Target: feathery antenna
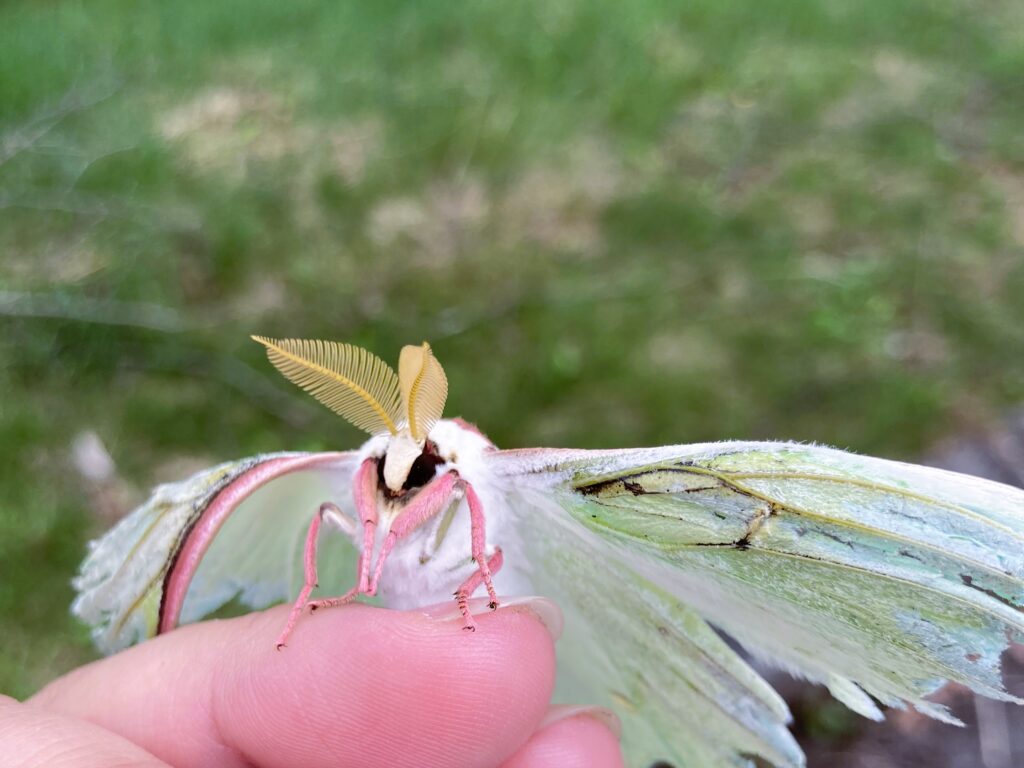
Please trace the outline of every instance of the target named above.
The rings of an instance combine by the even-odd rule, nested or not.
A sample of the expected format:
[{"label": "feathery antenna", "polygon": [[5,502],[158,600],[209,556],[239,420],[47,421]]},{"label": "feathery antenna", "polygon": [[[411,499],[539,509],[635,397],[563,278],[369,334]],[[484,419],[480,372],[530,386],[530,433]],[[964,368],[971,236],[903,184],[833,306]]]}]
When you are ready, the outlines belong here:
[{"label": "feathery antenna", "polygon": [[413,438],[418,441],[424,440],[434,425],[441,417],[447,396],[448,386],[446,376],[440,364],[434,356],[428,343],[424,341],[421,346],[404,346],[401,352],[399,364],[399,379],[410,432]]},{"label": "feathery antenna", "polygon": [[254,335],[252,339],[264,345],[270,362],[286,377],[361,430],[373,435],[398,432],[397,424],[402,418],[402,403],[398,378],[392,368],[374,354],[353,345],[329,341],[289,339],[276,340]]}]

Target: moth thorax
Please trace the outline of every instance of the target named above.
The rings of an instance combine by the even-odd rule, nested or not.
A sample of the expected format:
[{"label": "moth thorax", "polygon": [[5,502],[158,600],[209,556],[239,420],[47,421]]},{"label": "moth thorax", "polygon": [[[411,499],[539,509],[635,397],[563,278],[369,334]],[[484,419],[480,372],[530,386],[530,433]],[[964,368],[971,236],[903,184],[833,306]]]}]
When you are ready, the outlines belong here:
[{"label": "moth thorax", "polygon": [[391,438],[384,460],[383,474],[386,486],[393,492],[400,491],[408,478],[413,465],[423,450],[423,443],[414,439],[407,431],[402,431]]}]

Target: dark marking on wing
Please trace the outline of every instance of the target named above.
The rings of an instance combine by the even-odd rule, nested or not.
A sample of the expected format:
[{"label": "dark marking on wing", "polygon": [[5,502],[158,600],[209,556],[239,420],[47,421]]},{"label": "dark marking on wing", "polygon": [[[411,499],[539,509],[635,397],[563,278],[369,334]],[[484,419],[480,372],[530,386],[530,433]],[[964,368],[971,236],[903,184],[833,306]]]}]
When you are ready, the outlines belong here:
[{"label": "dark marking on wing", "polygon": [[972,576],[968,574],[959,574],[963,584],[970,588],[985,594],[999,602],[1019,612],[1024,613],[1024,606],[1019,605],[1008,599],[991,589],[981,587],[975,584]]},{"label": "dark marking on wing", "polygon": [[[255,459],[243,462],[233,470],[225,472],[224,476],[214,483],[203,497],[195,500],[192,505],[192,515],[186,526],[183,527],[171,549],[171,555],[163,571],[155,576],[154,581],[162,579],[159,608],[157,614],[157,634],[163,623],[168,583],[177,566],[181,551],[185,543],[205,511],[216,498],[225,488],[266,459]],[[151,587],[147,586],[142,595],[147,595]],[[124,614],[125,618],[129,617],[131,610]]]},{"label": "dark marking on wing", "polygon": [[647,493],[642,484],[623,479],[622,483],[624,488],[635,496],[643,495]]},{"label": "dark marking on wing", "polygon": [[722,482],[697,487],[673,489],[666,491],[650,490],[644,487],[642,480],[647,476],[659,474],[678,474],[691,476],[695,474],[682,467],[670,467],[650,467],[605,480],[575,486],[574,490],[586,496],[600,495],[619,486],[636,496],[647,495],[689,493],[717,490],[723,487],[728,487],[738,493],[744,492]]},{"label": "dark marking on wing", "polygon": [[819,534],[846,546],[852,550],[855,549],[854,544],[838,535],[825,530],[819,530],[817,531]]},{"label": "dark marking on wing", "polygon": [[[643,479],[651,475],[678,474],[692,475],[697,474],[687,470],[680,464],[673,467],[649,467],[617,477],[584,485],[577,485],[574,490],[584,496],[597,497],[590,499],[590,503],[609,507],[600,497],[605,494],[615,496],[627,492],[634,496],[651,495],[670,495],[725,490],[759,501],[757,514],[749,520],[746,532],[738,540],[721,542],[699,542],[686,545],[696,547],[722,547],[746,550],[755,545],[752,540],[766,520],[779,514],[782,509],[777,503],[760,498],[721,479],[717,483],[687,488],[675,488],[668,490],[650,490],[644,486]],[[661,517],[672,520],[677,518],[647,509],[644,514],[654,517]],[[708,508],[709,512],[718,519],[727,520],[727,516],[715,508]],[[852,547],[850,543],[831,535],[838,541]],[[597,514],[590,514],[591,519],[598,520]],[[644,534],[641,538],[650,539],[650,535]]]}]

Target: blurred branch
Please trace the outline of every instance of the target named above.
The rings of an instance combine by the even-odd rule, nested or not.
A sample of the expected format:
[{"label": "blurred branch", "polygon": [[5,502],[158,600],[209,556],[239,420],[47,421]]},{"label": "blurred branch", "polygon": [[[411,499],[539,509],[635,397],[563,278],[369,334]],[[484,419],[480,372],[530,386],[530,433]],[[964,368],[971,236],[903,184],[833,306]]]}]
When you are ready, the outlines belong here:
[{"label": "blurred branch", "polygon": [[67,91],[55,107],[42,111],[19,127],[4,133],[0,140],[0,166],[36,144],[68,116],[83,111],[99,104],[111,97],[120,89],[121,83],[116,81],[104,88],[94,88],[92,93],[84,93],[83,89],[76,85]]},{"label": "blurred branch", "polygon": [[168,339],[166,343],[156,345],[134,341],[117,341],[119,359],[127,370],[208,380],[232,390],[291,427],[300,430],[306,430],[316,423],[323,414],[321,407],[297,390],[293,391],[280,384],[276,375],[272,376],[247,364],[231,350],[213,350],[205,348],[189,337]]},{"label": "blurred branch", "polygon": [[178,333],[196,328],[197,324],[186,321],[178,311],[167,307],[146,302],[129,302],[69,295],[64,294],[0,291],[0,316],[66,319],[98,324],[136,327],[171,333]]},{"label": "blurred branch", "polygon": [[65,213],[102,219],[111,215],[112,211],[107,203],[98,199],[79,194],[72,198],[69,192],[65,191],[58,196],[50,195],[33,199],[23,196],[16,198],[0,194],[0,210],[16,208],[59,213]]},{"label": "blurred branch", "polygon": [[308,399],[281,387],[272,379],[237,358],[227,358],[220,361],[211,372],[215,377],[293,428],[300,429],[308,429],[323,415]]}]

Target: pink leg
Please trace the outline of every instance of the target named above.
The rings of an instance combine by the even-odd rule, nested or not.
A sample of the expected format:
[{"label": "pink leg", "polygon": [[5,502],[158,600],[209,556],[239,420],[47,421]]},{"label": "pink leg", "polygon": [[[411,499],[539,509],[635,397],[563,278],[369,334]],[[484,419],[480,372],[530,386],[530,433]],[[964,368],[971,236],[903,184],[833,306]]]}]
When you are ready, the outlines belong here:
[{"label": "pink leg", "polygon": [[376,565],[367,594],[372,595],[376,594],[385,561],[396,543],[425,522],[445,510],[452,500],[452,496],[461,481],[455,473],[449,472],[430,481],[397,516],[392,523],[378,555]]},{"label": "pink leg", "polygon": [[364,591],[361,587],[367,580],[377,519],[376,501],[377,459],[366,459],[355,475],[353,487],[357,511],[364,526],[364,547],[359,559],[359,583],[342,597],[309,602],[308,598],[318,581],[316,563],[318,535],[325,512],[329,510],[342,514],[337,506],[329,502],[322,505],[310,524],[307,535],[304,554],[305,580],[303,587],[294,603],[287,622],[276,643],[277,650],[283,647],[294,628],[304,607],[309,604],[312,610],[322,607],[345,604]]},{"label": "pink leg", "polygon": [[307,602],[311,613],[322,608],[327,608],[340,606],[348,603],[355,599],[361,592],[357,585],[340,597],[319,599]]},{"label": "pink leg", "polygon": [[[481,567],[470,576],[459,588],[455,594],[458,607],[464,618],[465,622],[464,629],[475,632],[476,623],[468,608],[468,601],[474,592],[484,581],[484,567]],[[489,580],[491,575],[499,571],[503,563],[503,555],[500,547],[496,549],[490,560],[482,559]],[[497,607],[496,601],[492,598],[490,605],[492,609]]]},{"label": "pink leg", "polygon": [[[471,526],[471,543],[473,559],[477,562],[480,575],[490,598],[490,606],[492,610],[498,608],[498,600],[492,579],[492,570],[486,557],[486,544],[485,517],[483,507],[473,487],[467,483],[465,491],[470,514]],[[500,564],[500,550],[498,558]]]},{"label": "pink leg", "polygon": [[357,513],[364,527],[363,536],[363,545],[359,560],[358,593],[368,593],[370,569],[378,519],[377,495],[377,460],[365,460],[354,478],[354,494]]},{"label": "pink leg", "polygon": [[354,479],[354,495],[358,515],[364,527],[363,536],[363,544],[358,563],[359,576],[357,585],[340,597],[320,599],[308,602],[310,613],[322,608],[336,607],[350,602],[360,594],[369,593],[369,576],[378,518],[378,511],[376,502],[377,464],[375,460],[368,460],[363,463]]},{"label": "pink leg", "polygon": [[312,591],[317,585],[317,578],[316,557],[318,534],[322,523],[324,513],[328,510],[341,512],[335,505],[328,502],[322,504],[310,524],[307,534],[304,555],[305,579],[304,585],[294,603],[285,627],[277,640],[276,646],[279,650],[283,645],[293,629]]}]

